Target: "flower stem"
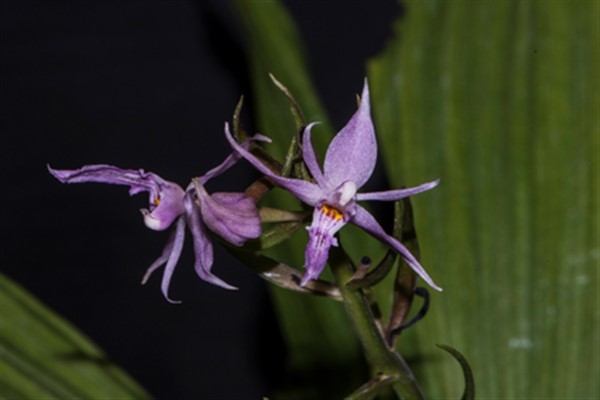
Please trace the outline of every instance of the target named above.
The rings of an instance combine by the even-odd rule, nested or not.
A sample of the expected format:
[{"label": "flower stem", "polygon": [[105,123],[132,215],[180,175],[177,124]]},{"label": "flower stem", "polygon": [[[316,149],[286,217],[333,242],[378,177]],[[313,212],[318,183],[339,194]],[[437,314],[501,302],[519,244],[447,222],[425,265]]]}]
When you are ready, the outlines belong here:
[{"label": "flower stem", "polygon": [[[341,292],[347,313],[361,342],[367,359],[375,375],[393,376],[392,386],[398,397],[404,400],[413,399],[423,399],[424,397],[416,381],[412,372],[400,355],[388,347],[375,320],[368,301],[362,290],[355,290],[347,288],[346,284],[352,277],[354,272],[352,264],[345,252],[340,247],[330,249],[330,265]],[[358,396],[353,398],[372,398],[372,393],[368,396]]]}]

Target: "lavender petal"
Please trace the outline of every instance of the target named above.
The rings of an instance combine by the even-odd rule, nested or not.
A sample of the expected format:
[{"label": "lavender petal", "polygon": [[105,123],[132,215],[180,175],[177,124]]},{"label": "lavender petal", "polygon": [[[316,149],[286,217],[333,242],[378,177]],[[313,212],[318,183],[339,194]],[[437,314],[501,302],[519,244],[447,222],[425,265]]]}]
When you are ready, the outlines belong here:
[{"label": "lavender petal", "polygon": [[377,147],[374,128],[370,113],[369,92],[368,84],[365,80],[359,108],[342,130],[338,132],[330,144],[327,150],[324,163],[324,176],[333,186],[337,186],[346,181],[353,181],[359,189],[370,177],[374,169],[377,157]]},{"label": "lavender petal", "polygon": [[442,291],[440,287],[436,285],[415,257],[397,240],[392,236],[388,235],[374,218],[367,210],[360,206],[357,206],[357,211],[353,218],[349,221],[352,223],[360,227],[373,236],[394,249],[400,254],[411,268],[427,283],[435,290]]},{"label": "lavender petal", "polygon": [[[214,168],[210,170],[203,175],[197,178],[202,186],[207,183],[210,179],[223,173],[237,163],[237,162],[241,157],[239,153],[233,152],[220,164]],[[240,145],[245,149],[247,149],[252,141],[271,141],[267,138],[268,137],[258,134],[251,137]]]},{"label": "lavender petal", "polygon": [[261,233],[261,227],[259,214],[257,209],[253,200],[242,193],[214,193],[210,196],[203,187],[195,182],[196,193],[200,207],[202,219],[208,228],[229,242],[237,246],[241,246],[246,240],[259,237]]},{"label": "lavender petal", "polygon": [[169,255],[163,274],[161,285],[162,292],[166,300],[174,304],[181,303],[181,301],[176,301],[171,299],[168,294],[168,291],[172,275],[182,252],[185,236],[185,219],[180,217],[176,222],[174,238],[173,239],[173,246]]},{"label": "lavender petal", "polygon": [[151,191],[157,188],[151,173],[147,173],[143,170],[122,169],[115,166],[100,164],[98,165],[87,165],[75,170],[57,170],[47,166],[49,172],[62,183],[83,183],[92,182],[131,186],[132,195],[142,191]]},{"label": "lavender petal", "polygon": [[357,195],[357,200],[361,201],[366,200],[394,201],[418,194],[434,188],[439,184],[440,180],[438,179],[415,187],[393,190],[377,192],[359,193]]},{"label": "lavender petal", "polygon": [[208,234],[207,229],[200,217],[200,211],[193,201],[190,196],[186,196],[185,204],[186,206],[186,215],[188,219],[188,226],[192,234],[195,256],[195,261],[194,266],[197,274],[202,280],[229,290],[237,290],[237,288],[225,282],[213,274],[211,271],[214,259],[212,242]]},{"label": "lavender petal", "polygon": [[172,253],[174,242],[175,234],[175,230],[173,230],[170,235],[168,240],[161,254],[150,266],[146,271],[142,279],[141,284],[144,285],[149,279],[153,272],[165,264],[169,258],[170,254]]},{"label": "lavender petal", "polygon": [[268,168],[258,159],[251,153],[238,144],[232,136],[229,130],[227,122],[225,125],[225,135],[231,146],[252,165],[262,173],[273,180],[280,186],[286,189],[299,199],[307,204],[314,206],[322,196],[323,193],[321,188],[317,185],[304,180],[289,178],[284,178],[274,173]]},{"label": "lavender petal", "polygon": [[165,180],[155,174],[141,169],[137,170],[123,169],[109,165],[88,165],[76,170],[56,170],[48,166],[49,172],[62,183],[84,183],[91,182],[130,186],[129,194],[133,195],[142,192],[149,192],[149,210],[143,208],[144,222],[149,228],[155,230],[163,230],[167,228],[184,212],[183,201],[184,192],[179,185]]},{"label": "lavender petal", "polygon": [[318,163],[316,155],[311,140],[311,128],[318,123],[314,122],[306,127],[303,133],[303,140],[302,147],[303,159],[308,169],[312,176],[320,187],[326,187],[326,182],[324,176]]}]

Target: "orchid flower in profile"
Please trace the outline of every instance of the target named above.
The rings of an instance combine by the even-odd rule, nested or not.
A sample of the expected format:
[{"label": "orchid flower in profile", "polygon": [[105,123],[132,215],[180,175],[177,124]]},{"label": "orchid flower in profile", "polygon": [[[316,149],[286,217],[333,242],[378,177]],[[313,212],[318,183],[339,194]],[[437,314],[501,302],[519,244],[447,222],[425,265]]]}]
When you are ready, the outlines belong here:
[{"label": "orchid flower in profile", "polygon": [[322,170],[319,165],[311,141],[311,129],[316,123],[309,124],[304,131],[302,141],[302,153],[304,161],[315,182],[279,176],[266,167],[261,161],[234,140],[226,123],[225,134],[233,148],[256,168],[305,203],[314,207],[312,225],[308,227],[309,239],[305,253],[305,266],[306,272],[301,282],[301,286],[318,277],[324,268],[327,260],[330,247],[339,245],[335,234],[349,222],[361,228],[399,253],[414,271],[434,289],[441,291],[417,260],[397,239],[387,234],[373,216],[357,202],[366,200],[381,201],[394,201],[426,191],[438,185],[439,179],[416,187],[378,192],[357,193],[358,189],[364,185],[373,173],[377,157],[377,147],[374,128],[370,113],[368,82],[365,80],[358,110],[342,130],[338,132],[328,147]]},{"label": "orchid flower in profile", "polygon": [[[141,210],[146,226],[151,229],[160,231],[176,224],[161,255],[148,269],[142,281],[143,284],[157,268],[165,265],[161,285],[161,289],[166,299],[172,303],[178,303],[169,297],[168,292],[171,278],[183,248],[186,226],[191,230],[195,256],[195,270],[200,278],[215,285],[232,290],[238,289],[220,279],[211,272],[213,261],[213,247],[209,232],[214,232],[233,245],[240,246],[247,240],[259,237],[261,233],[259,213],[253,200],[242,193],[218,193],[208,194],[204,186],[209,180],[227,170],[239,160],[240,156],[233,152],[221,164],[204,175],[193,179],[185,192],[177,183],[167,181],[153,173],[140,170],[123,169],[108,165],[88,165],[76,170],[56,170],[48,167],[50,173],[62,183],[74,183],[95,182],[130,186],[130,196],[142,192],[149,192],[149,208]],[[264,140],[263,136],[257,135],[252,140]],[[248,140],[242,146],[247,148]]]}]

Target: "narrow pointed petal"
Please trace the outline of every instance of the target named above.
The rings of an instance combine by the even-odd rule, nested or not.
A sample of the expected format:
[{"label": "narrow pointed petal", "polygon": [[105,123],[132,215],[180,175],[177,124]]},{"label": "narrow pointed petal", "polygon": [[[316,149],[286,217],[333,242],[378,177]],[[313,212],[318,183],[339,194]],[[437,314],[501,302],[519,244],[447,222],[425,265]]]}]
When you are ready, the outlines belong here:
[{"label": "narrow pointed petal", "polygon": [[144,285],[149,279],[153,272],[165,264],[169,258],[173,248],[174,244],[175,234],[175,230],[173,230],[170,235],[168,240],[161,254],[150,266],[146,271],[142,279],[141,284]]},{"label": "narrow pointed petal", "polygon": [[155,230],[163,230],[167,228],[184,212],[183,201],[184,191],[179,185],[165,180],[153,173],[142,170],[123,169],[109,165],[88,165],[76,170],[55,170],[48,166],[49,172],[62,183],[84,183],[91,182],[130,186],[129,194],[133,195],[142,192],[149,192],[149,209],[143,209],[144,221],[149,228]]},{"label": "narrow pointed petal", "polygon": [[377,147],[374,128],[370,113],[370,104],[368,83],[365,81],[359,108],[346,125],[334,138],[328,148],[324,163],[324,177],[332,186],[337,186],[346,181],[353,181],[358,188],[364,185],[371,175],[374,169],[377,157]]},{"label": "narrow pointed petal", "polygon": [[352,223],[360,227],[372,235],[398,252],[415,272],[428,284],[435,290],[442,291],[440,287],[436,285],[415,257],[397,240],[392,236],[388,235],[374,218],[367,210],[360,206],[357,206],[357,211],[353,218],[349,221]]},{"label": "narrow pointed petal", "polygon": [[164,270],[161,285],[162,292],[166,300],[174,304],[182,302],[173,300],[168,296],[169,287],[172,275],[180,257],[185,239],[185,219],[181,216],[176,222],[174,239],[172,248]]},{"label": "narrow pointed petal", "polygon": [[200,217],[200,211],[190,196],[187,196],[185,201],[186,211],[186,215],[188,219],[188,226],[192,234],[195,256],[195,261],[194,265],[196,273],[202,280],[229,290],[237,290],[237,288],[225,282],[216,276],[211,271],[214,258],[212,241],[208,234],[207,229]]},{"label": "narrow pointed petal", "polygon": [[261,227],[259,214],[254,202],[252,199],[242,193],[214,193],[210,195],[206,192],[205,188],[194,181],[196,196],[199,202],[202,219],[209,229],[236,246],[240,246],[249,239],[259,238],[261,232]]},{"label": "narrow pointed petal", "polygon": [[307,204],[314,206],[322,196],[323,192],[319,186],[310,182],[304,180],[282,177],[276,174],[268,168],[257,158],[251,153],[238,144],[232,136],[229,130],[227,122],[225,125],[225,135],[231,146],[252,165],[262,173],[274,181],[280,186],[286,189],[299,199]]},{"label": "narrow pointed petal", "polygon": [[320,187],[324,187],[326,184],[324,176],[318,163],[314,148],[311,141],[311,128],[318,123],[315,122],[308,125],[305,129],[303,133],[303,140],[302,147],[303,159],[308,169],[312,176]]},{"label": "narrow pointed petal", "polygon": [[[234,152],[228,156],[221,164],[205,173],[205,174],[197,178],[202,186],[207,183],[210,179],[223,173],[237,163],[237,162],[241,157],[238,152]],[[244,149],[248,149],[252,141],[271,141],[267,137],[259,134],[258,134],[251,137],[243,143],[241,145]]]},{"label": "narrow pointed petal", "polygon": [[339,245],[335,235],[347,222],[341,212],[327,205],[314,209],[312,225],[306,229],[309,231],[309,240],[305,252],[305,266],[306,272],[301,282],[301,286],[305,286],[309,281],[318,277],[324,268],[327,261],[330,247]]},{"label": "narrow pointed petal", "polygon": [[418,194],[434,188],[439,184],[440,180],[438,179],[415,187],[393,190],[377,192],[359,193],[357,195],[357,200],[361,201],[366,200],[392,201],[396,201],[404,198]]},{"label": "narrow pointed petal", "polygon": [[95,182],[129,186],[134,193],[141,191],[150,191],[155,187],[154,183],[150,177],[151,173],[147,173],[143,170],[122,169],[115,166],[100,164],[98,165],[87,165],[79,169],[73,170],[57,170],[48,166],[49,172],[56,178],[63,183],[78,183]]}]

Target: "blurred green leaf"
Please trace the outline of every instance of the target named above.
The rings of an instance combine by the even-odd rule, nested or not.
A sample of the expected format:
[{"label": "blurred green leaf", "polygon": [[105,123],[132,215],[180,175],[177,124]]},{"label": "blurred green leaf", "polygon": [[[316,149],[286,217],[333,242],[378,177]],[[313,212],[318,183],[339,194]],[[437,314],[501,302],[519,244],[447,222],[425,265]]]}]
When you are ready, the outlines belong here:
[{"label": "blurred green leaf", "polygon": [[600,1],[505,1],[406,1],[405,17],[396,24],[396,35],[382,55],[368,63],[373,100],[373,110],[384,160],[392,186],[412,185],[441,176],[441,186],[413,201],[423,265],[445,291],[432,297],[432,307],[427,317],[404,338],[401,353],[419,362],[415,371],[429,398],[442,398],[463,389],[451,360],[436,354],[433,344],[442,341],[462,350],[472,364],[480,398],[600,398],[598,279],[599,261],[599,132],[600,122],[599,51]]},{"label": "blurred green leaf", "polygon": [[475,400],[475,386],[473,374],[470,366],[468,362],[464,356],[457,350],[452,347],[446,345],[440,344],[436,346],[442,349],[451,354],[460,365],[464,376],[465,386],[461,400]]},{"label": "blurred green leaf", "polygon": [[150,395],[114,364],[93,344],[73,327],[4,275],[0,274],[0,398],[7,399],[140,399],[151,399]]}]

